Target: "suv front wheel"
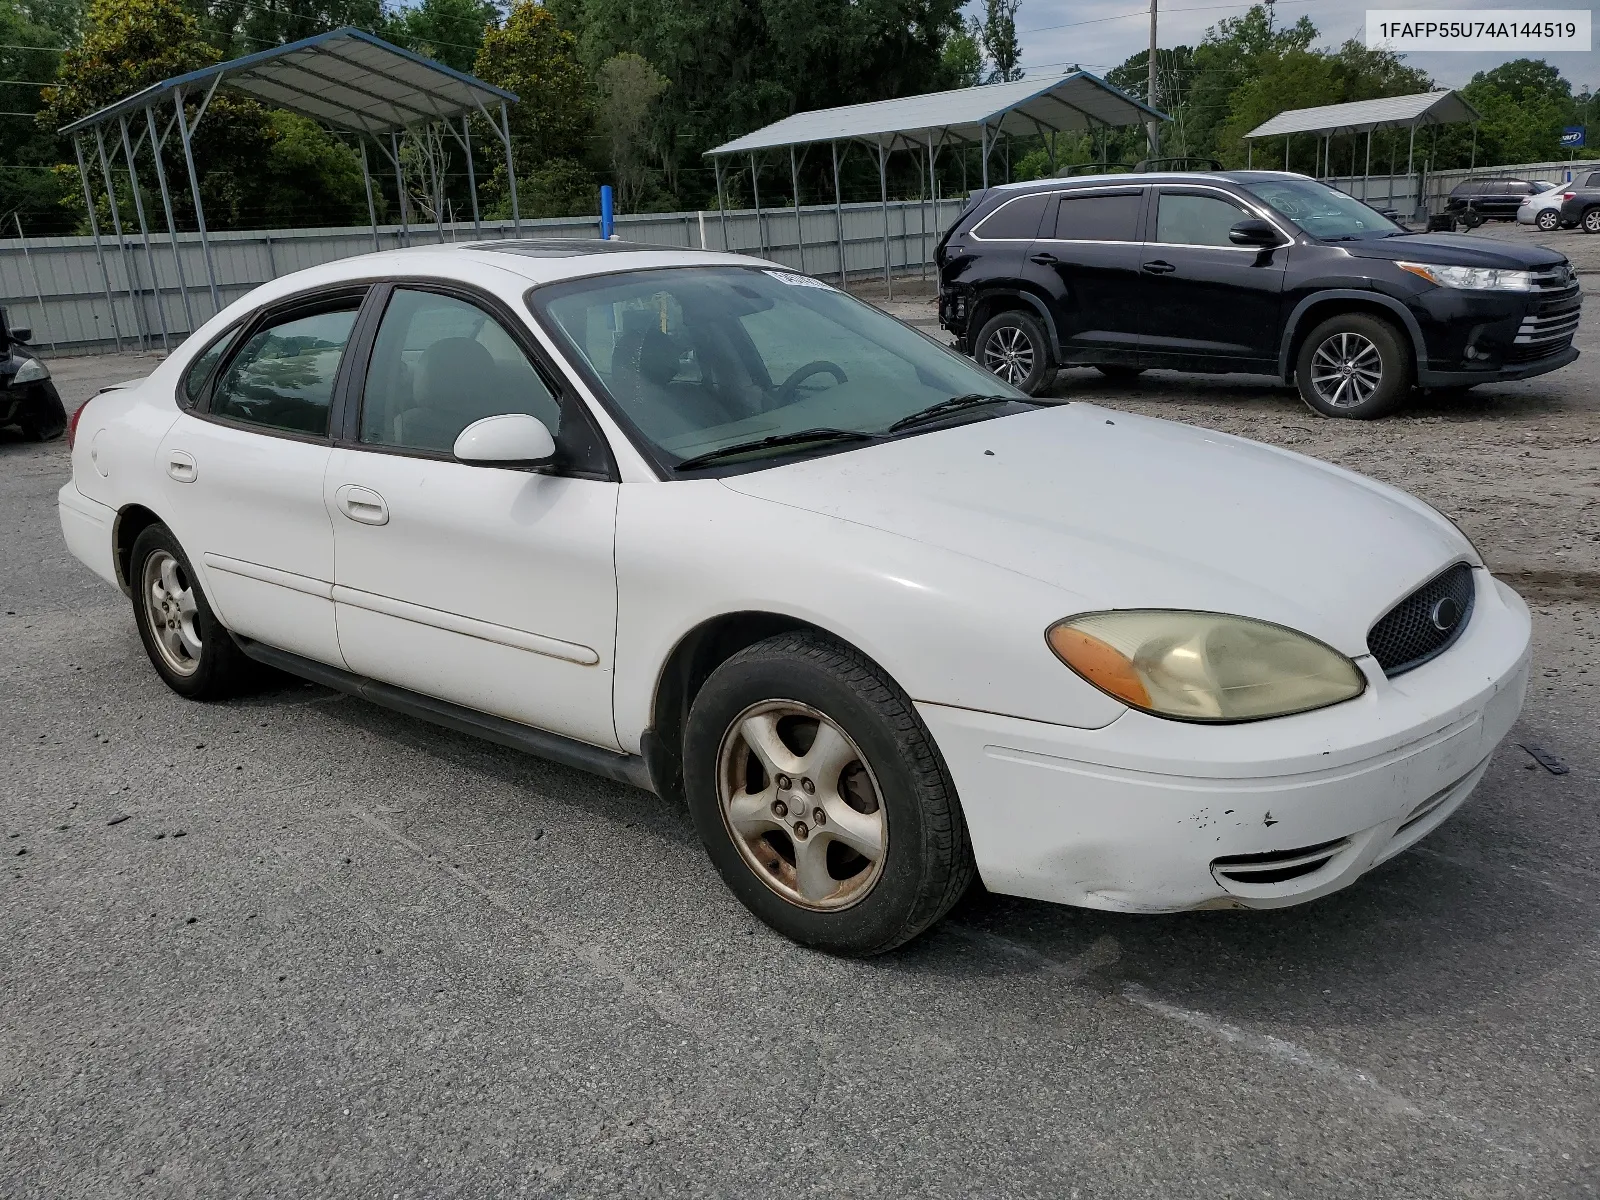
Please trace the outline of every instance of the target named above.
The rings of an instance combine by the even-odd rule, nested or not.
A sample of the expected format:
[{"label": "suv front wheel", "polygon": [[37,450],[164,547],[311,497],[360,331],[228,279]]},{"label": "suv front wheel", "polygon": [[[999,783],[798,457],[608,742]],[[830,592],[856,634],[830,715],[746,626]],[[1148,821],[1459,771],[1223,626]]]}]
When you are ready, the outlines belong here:
[{"label": "suv front wheel", "polygon": [[1055,379],[1056,367],[1047,335],[1041,323],[1029,314],[1019,310],[1009,310],[995,315],[982,326],[973,341],[973,358],[985,369],[1030,395],[1037,395],[1045,391]]},{"label": "suv front wheel", "polygon": [[1296,364],[1296,382],[1302,398],[1313,410],[1330,417],[1372,419],[1386,415],[1396,407],[1411,385],[1413,370],[1410,350],[1399,331],[1386,320],[1364,313],[1344,313],[1317,324],[1301,345]]}]

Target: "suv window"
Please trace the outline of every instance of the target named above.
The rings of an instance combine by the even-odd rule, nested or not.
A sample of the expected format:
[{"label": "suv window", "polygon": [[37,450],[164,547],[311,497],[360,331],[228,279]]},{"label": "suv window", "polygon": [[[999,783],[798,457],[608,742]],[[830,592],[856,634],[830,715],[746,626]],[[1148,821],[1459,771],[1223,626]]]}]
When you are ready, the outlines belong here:
[{"label": "suv window", "polygon": [[1231,227],[1250,216],[1240,205],[1219,196],[1168,192],[1162,191],[1158,201],[1156,241],[1161,243],[1206,246],[1233,246],[1228,235]]},{"label": "suv window", "polygon": [[559,438],[562,408],[525,353],[497,320],[475,304],[444,294],[398,287],[390,298],[378,330],[363,395],[359,440],[364,444],[449,454],[464,427],[485,417],[514,413],[536,416]]},{"label": "suv window", "polygon": [[1596,172],[1589,175],[1584,186],[1592,188],[1600,187],[1600,172]]},{"label": "suv window", "polygon": [[344,306],[310,315],[289,316],[255,332],[227,368],[217,386],[210,408],[210,414],[265,428],[318,436],[327,436],[333,389],[344,350],[354,325],[360,300],[352,297]]},{"label": "suv window", "polygon": [[1033,240],[1038,234],[1047,205],[1055,199],[1058,193],[1045,192],[1023,196],[1005,203],[986,218],[972,231],[972,235],[982,240]]},{"label": "suv window", "polygon": [[1059,240],[1102,241],[1137,241],[1137,226],[1141,195],[1136,191],[1119,193],[1096,193],[1062,196],[1054,227],[1054,237]]}]

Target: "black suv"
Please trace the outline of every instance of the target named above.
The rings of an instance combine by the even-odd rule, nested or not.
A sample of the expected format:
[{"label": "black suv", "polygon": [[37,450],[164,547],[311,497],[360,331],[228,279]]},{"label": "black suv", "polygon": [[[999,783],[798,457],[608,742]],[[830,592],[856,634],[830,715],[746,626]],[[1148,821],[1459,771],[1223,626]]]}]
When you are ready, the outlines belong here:
[{"label": "black suv", "polygon": [[10,327],[4,307],[0,309],[0,426],[16,426],[31,439],[44,440],[58,436],[65,430],[66,414],[47,367],[26,344],[31,336],[31,329]]},{"label": "black suv", "polygon": [[1358,200],[1301,175],[1242,171],[1059,179],[991,188],[975,197],[937,247],[940,322],[979,363],[1032,394],[1046,390],[1059,366],[1093,366],[1112,376],[1132,376],[1148,368],[1269,374],[1296,383],[1307,404],[1325,415],[1369,418],[1389,412],[1414,384],[1439,390],[1536,375],[1571,363],[1581,300],[1577,280],[1563,254],[1544,248],[1450,233],[1409,233]]},{"label": "black suv", "polygon": [[1586,233],[1600,235],[1600,172],[1589,175],[1583,184],[1569,184],[1565,192],[1560,210],[1560,224],[1568,227],[1576,225]]},{"label": "black suv", "polygon": [[1471,229],[1487,220],[1515,220],[1520,206],[1527,197],[1550,190],[1556,186],[1552,183],[1497,177],[1474,177],[1464,181],[1451,190],[1443,215]]}]

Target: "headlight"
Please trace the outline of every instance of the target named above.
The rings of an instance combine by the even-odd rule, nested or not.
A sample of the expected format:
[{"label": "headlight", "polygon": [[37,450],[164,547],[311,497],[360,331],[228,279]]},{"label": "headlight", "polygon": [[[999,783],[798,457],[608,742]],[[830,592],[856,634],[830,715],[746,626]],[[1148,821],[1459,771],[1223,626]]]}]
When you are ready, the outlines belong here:
[{"label": "headlight", "polygon": [[1223,614],[1164,610],[1126,610],[1081,615],[1058,622],[1047,631],[1046,640],[1056,656],[1088,682],[1130,706],[1158,716],[1189,721],[1223,723],[1249,721],[1309,711],[1354,698],[1365,690],[1365,677],[1350,659],[1313,638],[1265,621]]},{"label": "headlight", "polygon": [[1416,262],[1399,261],[1395,264],[1402,269],[1440,286],[1458,289],[1474,290],[1527,292],[1535,289],[1532,272],[1491,268],[1440,265]]},{"label": "headlight", "polygon": [[22,360],[22,365],[13,378],[13,383],[22,384],[46,380],[50,379],[50,374],[43,362],[35,358],[27,358]]}]

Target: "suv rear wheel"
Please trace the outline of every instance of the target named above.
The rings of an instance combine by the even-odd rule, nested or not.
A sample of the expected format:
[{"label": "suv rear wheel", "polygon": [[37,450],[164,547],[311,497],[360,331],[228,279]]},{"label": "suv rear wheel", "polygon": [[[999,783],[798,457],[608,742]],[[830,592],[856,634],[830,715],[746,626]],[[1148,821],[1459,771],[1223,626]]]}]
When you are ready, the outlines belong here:
[{"label": "suv rear wheel", "polygon": [[1054,380],[1056,369],[1047,335],[1040,322],[1028,313],[1018,310],[1008,310],[995,315],[982,326],[973,341],[973,357],[980,365],[1008,383],[1031,395],[1037,395],[1045,391]]},{"label": "suv rear wheel", "polygon": [[1580,223],[1581,227],[1585,233],[1594,234],[1600,234],[1600,207],[1592,207],[1583,213]]},{"label": "suv rear wheel", "polygon": [[1413,369],[1410,350],[1399,331],[1389,322],[1365,313],[1352,312],[1334,316],[1316,326],[1302,343],[1297,359],[1296,380],[1302,399],[1316,412],[1332,417],[1371,419],[1386,415],[1398,405],[1411,384]]}]

